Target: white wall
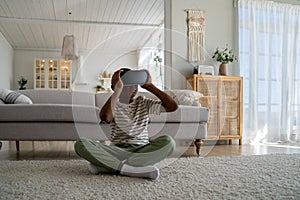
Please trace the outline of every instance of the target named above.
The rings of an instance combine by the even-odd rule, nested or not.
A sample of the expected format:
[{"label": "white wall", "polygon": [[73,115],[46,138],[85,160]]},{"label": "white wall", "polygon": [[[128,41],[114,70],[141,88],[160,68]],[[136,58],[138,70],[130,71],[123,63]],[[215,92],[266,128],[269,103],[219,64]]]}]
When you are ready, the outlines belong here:
[{"label": "white wall", "polygon": [[13,49],[11,46],[4,37],[0,31],[0,88],[6,88],[10,89],[12,88],[13,80]]},{"label": "white wall", "polygon": [[[89,83],[89,90],[96,86],[97,82],[97,78],[101,72],[102,74],[104,70],[108,65],[108,70],[110,73],[114,72],[117,68],[122,67],[126,67],[135,68],[137,65],[137,56],[135,52],[127,53],[129,52],[104,52],[99,50],[95,50],[89,54],[90,52],[80,53],[85,61],[83,64],[82,70],[79,71],[81,76],[79,82]],[[42,51],[20,50],[14,50],[14,84],[13,88],[18,89],[17,81],[21,76],[25,76],[28,80],[26,87],[31,90],[34,86],[33,78],[34,72],[34,59],[39,58],[54,59],[61,58],[60,52],[50,51]],[[72,68],[72,75],[74,81],[78,78],[77,73],[79,66],[79,61],[73,61]]]},{"label": "white wall", "polygon": [[[193,66],[187,62],[187,21],[186,23],[187,13],[183,11],[186,9],[199,9],[205,11],[204,17],[206,22],[205,33],[205,49],[207,53],[205,62],[200,64],[217,65],[220,63],[215,63],[211,58],[213,52],[215,51],[216,47],[224,48],[227,43],[229,47],[234,48],[236,39],[234,37],[234,11],[233,0],[171,0],[171,11],[172,19],[171,17],[172,41],[172,88],[185,88],[185,78],[192,75]],[[228,65],[229,74],[233,75],[232,64]],[[218,65],[215,68],[215,72],[217,72]]]},{"label": "white wall", "polygon": [[[101,74],[105,71],[108,73],[113,74],[113,72],[120,68],[125,67],[129,68],[134,69],[138,67],[138,56],[136,51],[129,52],[123,51],[113,51],[111,50],[107,51],[97,50],[88,53],[84,53],[82,63],[80,69],[77,74],[74,81],[76,82],[75,89],[78,90],[84,90],[95,91],[94,87],[99,84],[98,79]],[[85,85],[80,84],[84,83]]]},{"label": "white wall", "polygon": [[14,89],[18,89],[18,87],[17,80],[22,76],[26,77],[28,80],[28,82],[26,86],[27,89],[33,89],[34,85],[34,60],[43,58],[48,59],[54,59],[61,58],[60,53],[61,52],[49,51],[44,51],[24,50],[15,50],[14,53],[14,83],[13,87]]}]

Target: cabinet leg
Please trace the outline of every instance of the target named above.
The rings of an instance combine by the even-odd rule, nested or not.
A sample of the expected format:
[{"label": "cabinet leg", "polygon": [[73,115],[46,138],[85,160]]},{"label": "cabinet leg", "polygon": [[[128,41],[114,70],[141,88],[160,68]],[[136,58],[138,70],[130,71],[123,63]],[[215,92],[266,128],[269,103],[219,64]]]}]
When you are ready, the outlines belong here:
[{"label": "cabinet leg", "polygon": [[242,139],[239,139],[239,145],[242,145]]},{"label": "cabinet leg", "polygon": [[232,140],[230,139],[229,141],[229,145],[232,145]]},{"label": "cabinet leg", "polygon": [[196,147],[196,152],[199,157],[200,155],[201,150],[200,152],[201,149],[202,144],[203,146],[203,141],[200,139],[196,139],[194,143]]},{"label": "cabinet leg", "polygon": [[16,149],[18,153],[20,149],[20,144],[19,140],[16,140]]}]

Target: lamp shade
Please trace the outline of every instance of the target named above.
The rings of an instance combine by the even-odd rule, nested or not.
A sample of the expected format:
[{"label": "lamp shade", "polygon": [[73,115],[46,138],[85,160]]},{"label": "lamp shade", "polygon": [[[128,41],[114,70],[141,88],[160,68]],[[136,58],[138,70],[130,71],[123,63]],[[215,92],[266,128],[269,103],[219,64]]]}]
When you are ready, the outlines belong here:
[{"label": "lamp shade", "polygon": [[77,59],[79,55],[78,50],[77,41],[74,35],[65,35],[63,39],[62,51],[61,54],[66,60],[73,60]]}]

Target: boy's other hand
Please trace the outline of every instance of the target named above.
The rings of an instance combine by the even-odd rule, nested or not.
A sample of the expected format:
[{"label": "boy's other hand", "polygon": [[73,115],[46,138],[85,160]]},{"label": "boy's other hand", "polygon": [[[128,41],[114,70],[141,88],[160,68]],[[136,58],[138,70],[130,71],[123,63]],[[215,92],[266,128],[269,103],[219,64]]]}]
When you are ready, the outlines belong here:
[{"label": "boy's other hand", "polygon": [[145,70],[147,74],[147,79],[145,84],[141,85],[142,88],[147,89],[147,87],[152,85],[152,79],[150,74],[148,70]]},{"label": "boy's other hand", "polygon": [[118,90],[122,90],[123,88],[123,83],[121,79],[120,75],[123,70],[119,70],[117,71],[113,74],[112,78],[111,82],[112,80],[112,84],[114,87],[114,91]]}]

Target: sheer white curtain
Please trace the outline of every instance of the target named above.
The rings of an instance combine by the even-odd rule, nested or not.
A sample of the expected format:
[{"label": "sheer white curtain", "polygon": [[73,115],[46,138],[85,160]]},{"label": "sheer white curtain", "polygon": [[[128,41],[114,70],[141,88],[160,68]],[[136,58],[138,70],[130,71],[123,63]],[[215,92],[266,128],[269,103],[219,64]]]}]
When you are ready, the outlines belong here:
[{"label": "sheer white curtain", "polygon": [[244,142],[286,142],[300,140],[300,6],[286,4],[263,0],[238,0],[239,32],[239,57],[241,74],[244,78]]}]

